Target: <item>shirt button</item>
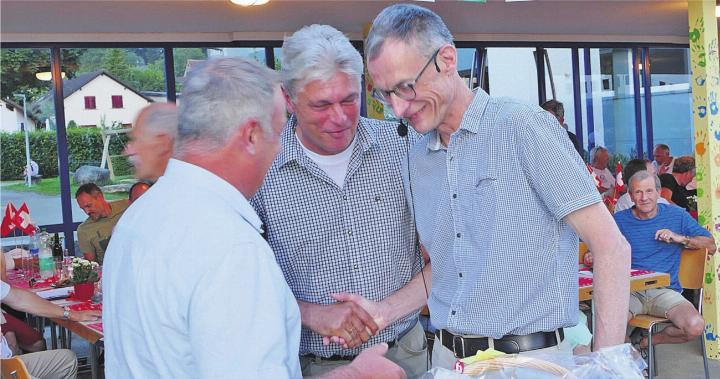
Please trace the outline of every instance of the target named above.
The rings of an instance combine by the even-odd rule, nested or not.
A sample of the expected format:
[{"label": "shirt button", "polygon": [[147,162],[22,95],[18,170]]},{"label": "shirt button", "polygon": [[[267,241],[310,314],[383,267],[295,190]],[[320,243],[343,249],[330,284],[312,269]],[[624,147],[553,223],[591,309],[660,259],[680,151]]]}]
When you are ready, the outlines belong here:
[{"label": "shirt button", "polygon": [[460,279],[461,278],[463,277],[463,276],[461,272],[459,274]]},{"label": "shirt button", "polygon": [[358,269],[358,265],[356,264],[352,267],[356,270]]},{"label": "shirt button", "polygon": [[455,315],[456,313],[455,309],[454,311],[453,309],[451,312],[451,315]]},{"label": "shirt button", "polygon": [[457,233],[456,235],[458,239],[459,238],[461,237],[461,233]]},{"label": "shirt button", "polygon": [[352,236],[353,232],[352,234],[352,230],[349,230],[347,231],[348,235]]},{"label": "shirt button", "polygon": [[453,199],[457,198],[457,194],[454,194],[452,195]]}]

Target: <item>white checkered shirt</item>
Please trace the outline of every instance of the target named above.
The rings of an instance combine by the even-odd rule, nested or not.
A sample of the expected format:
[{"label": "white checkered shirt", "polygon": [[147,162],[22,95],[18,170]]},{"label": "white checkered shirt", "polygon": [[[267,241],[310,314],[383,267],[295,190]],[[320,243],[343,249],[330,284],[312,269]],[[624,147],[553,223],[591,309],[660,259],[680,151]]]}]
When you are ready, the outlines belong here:
[{"label": "white checkered shirt", "polygon": [[473,101],[465,113],[459,129],[452,135],[447,149],[439,148],[437,131],[426,134],[411,150],[411,175],[420,241],[428,249],[432,263],[432,291],[428,302],[433,326],[456,333],[498,338],[508,334],[523,335],[539,331],[548,331],[577,324],[578,298],[577,259],[578,237],[562,219],[571,212],[601,201],[590,175],[557,120],[537,106],[529,106],[510,99],[492,98],[478,89]]},{"label": "white checkered shirt", "polygon": [[[401,165],[406,159],[407,146],[405,140],[397,135],[396,124],[383,121],[361,118],[358,125],[357,142],[350,161],[342,189],[304,153],[295,136],[296,118],[292,116],[281,136],[282,150],[271,167],[262,186],[251,202],[264,223],[268,242],[272,248],[289,286],[298,300],[319,304],[336,303],[329,294],[341,292],[355,293],[375,301],[379,301],[405,286],[420,269],[422,262],[414,248],[414,229],[409,208],[404,191]],[[414,324],[418,313],[413,313],[393,323],[365,344],[355,349],[344,349],[338,345],[322,346],[322,336],[306,328],[302,328],[300,353],[328,357],[332,355],[355,355],[369,345],[394,340],[398,334]]]}]

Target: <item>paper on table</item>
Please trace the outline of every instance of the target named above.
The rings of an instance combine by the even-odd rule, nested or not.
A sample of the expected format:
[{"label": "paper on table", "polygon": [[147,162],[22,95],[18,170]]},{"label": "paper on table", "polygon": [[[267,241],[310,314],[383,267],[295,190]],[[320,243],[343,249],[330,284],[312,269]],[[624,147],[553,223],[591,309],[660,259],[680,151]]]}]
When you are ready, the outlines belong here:
[{"label": "paper on table", "polygon": [[44,299],[56,299],[70,296],[69,293],[74,287],[65,287],[63,288],[51,289],[37,292],[36,294]]},{"label": "paper on table", "polygon": [[579,271],[579,276],[582,277],[593,277],[593,275],[592,271]]}]

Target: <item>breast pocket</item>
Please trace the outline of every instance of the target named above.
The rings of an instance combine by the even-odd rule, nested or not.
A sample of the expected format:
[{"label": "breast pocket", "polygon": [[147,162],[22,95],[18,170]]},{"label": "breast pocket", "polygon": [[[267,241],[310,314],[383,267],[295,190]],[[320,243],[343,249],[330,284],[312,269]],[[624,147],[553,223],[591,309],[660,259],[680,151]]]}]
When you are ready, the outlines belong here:
[{"label": "breast pocket", "polygon": [[498,208],[497,199],[497,178],[490,176],[479,176],[476,181],[473,194],[474,195],[473,204],[473,212],[470,216],[474,228],[473,239],[477,248],[482,249],[488,248],[496,225],[496,216]]}]

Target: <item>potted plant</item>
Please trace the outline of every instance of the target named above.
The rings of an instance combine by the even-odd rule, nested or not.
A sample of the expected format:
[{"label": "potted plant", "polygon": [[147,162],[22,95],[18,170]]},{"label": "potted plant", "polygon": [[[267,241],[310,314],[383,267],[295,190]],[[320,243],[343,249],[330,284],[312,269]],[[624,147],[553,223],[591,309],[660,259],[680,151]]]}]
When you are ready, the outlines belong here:
[{"label": "potted plant", "polygon": [[94,293],[95,282],[99,281],[99,276],[97,270],[100,265],[96,262],[91,262],[85,259],[75,257],[72,262],[72,282],[74,286],[75,297],[81,300],[90,300]]}]

